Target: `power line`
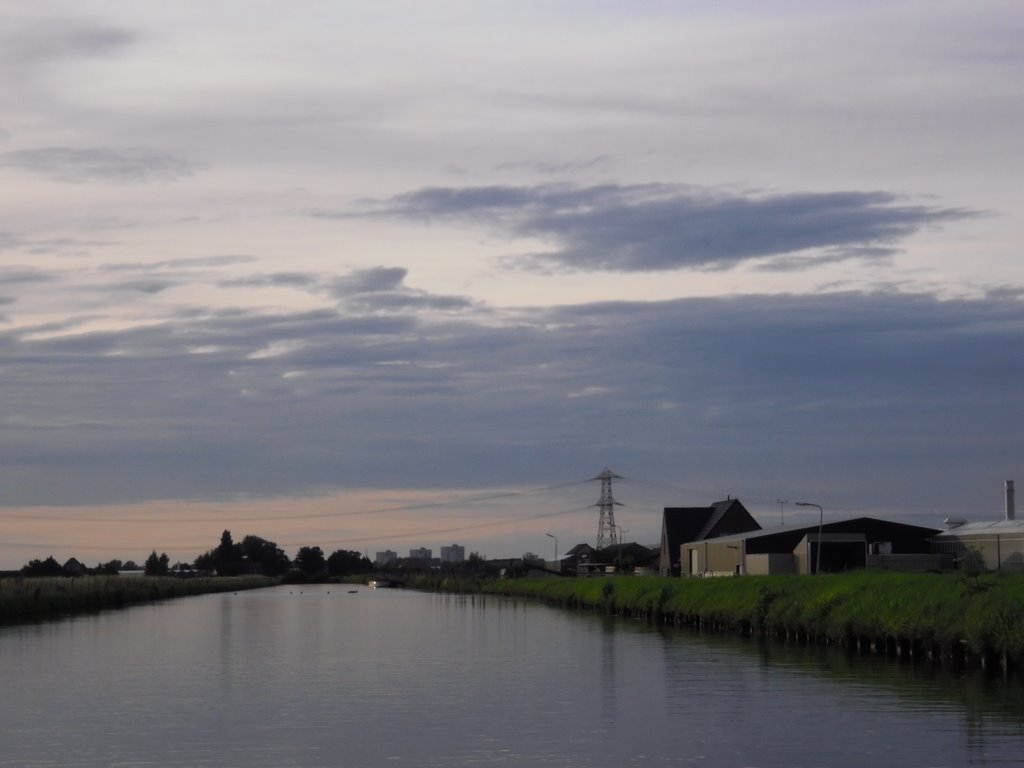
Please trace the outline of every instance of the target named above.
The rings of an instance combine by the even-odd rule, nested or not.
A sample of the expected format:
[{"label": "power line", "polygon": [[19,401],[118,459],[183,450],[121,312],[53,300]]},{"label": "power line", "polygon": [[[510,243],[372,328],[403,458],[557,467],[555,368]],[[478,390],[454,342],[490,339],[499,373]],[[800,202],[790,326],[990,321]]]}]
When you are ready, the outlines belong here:
[{"label": "power line", "polygon": [[[516,524],[527,521],[550,518],[590,510],[592,505],[505,519],[444,528],[359,537],[322,540],[316,540],[321,544],[342,544],[418,537],[448,533],[457,533],[465,531]],[[0,548],[71,549],[93,551],[107,551],[120,545],[84,545],[51,542],[46,544],[22,542],[0,542]],[[203,545],[178,545],[169,547],[159,547],[159,549],[171,551],[198,550],[203,551]],[[308,545],[308,540],[295,542],[274,542],[280,547],[298,547]]]},{"label": "power line", "polygon": [[589,483],[591,479],[587,479],[520,491],[511,491],[466,497],[451,497],[437,501],[350,511],[338,511],[294,514],[243,515],[227,512],[222,514],[197,517],[182,517],[170,515],[147,517],[122,517],[38,514],[0,511],[0,518],[29,520],[68,521],[88,523],[125,523],[150,524],[222,522],[230,523],[243,522],[282,521],[349,517],[469,505],[509,498],[529,496]]}]

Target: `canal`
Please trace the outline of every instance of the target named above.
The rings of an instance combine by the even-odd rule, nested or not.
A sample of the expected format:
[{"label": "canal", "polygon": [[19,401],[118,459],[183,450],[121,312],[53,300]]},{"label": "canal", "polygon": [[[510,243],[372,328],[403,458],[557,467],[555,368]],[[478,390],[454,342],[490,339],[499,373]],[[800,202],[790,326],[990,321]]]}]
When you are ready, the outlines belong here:
[{"label": "canal", "polygon": [[1024,766],[1024,697],[1018,684],[880,659],[850,658],[840,651],[695,634],[496,597],[456,596],[327,584],[209,595],[43,624],[0,628],[0,766],[256,768],[359,766],[684,766],[786,768],[801,766]]}]

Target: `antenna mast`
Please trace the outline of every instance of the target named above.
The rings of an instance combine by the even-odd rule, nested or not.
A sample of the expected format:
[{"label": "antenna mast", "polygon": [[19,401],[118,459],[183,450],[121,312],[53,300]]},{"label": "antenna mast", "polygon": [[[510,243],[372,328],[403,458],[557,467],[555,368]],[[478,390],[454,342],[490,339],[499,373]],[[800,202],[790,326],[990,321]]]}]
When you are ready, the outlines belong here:
[{"label": "antenna mast", "polygon": [[595,478],[601,480],[601,490],[599,502],[594,506],[599,506],[599,522],[596,549],[599,550],[617,543],[616,528],[614,517],[614,507],[622,505],[614,499],[612,492],[612,478],[622,479],[607,467]]}]

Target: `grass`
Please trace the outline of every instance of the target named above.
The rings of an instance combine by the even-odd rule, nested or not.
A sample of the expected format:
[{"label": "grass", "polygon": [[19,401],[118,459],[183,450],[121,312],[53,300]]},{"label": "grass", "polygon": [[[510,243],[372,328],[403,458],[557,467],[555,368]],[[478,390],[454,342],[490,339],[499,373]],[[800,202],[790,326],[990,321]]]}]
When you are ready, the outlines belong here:
[{"label": "grass", "polygon": [[0,578],[0,625],[45,620],[82,613],[118,608],[160,600],[214,592],[235,591],[270,586],[278,582],[274,579],[256,576],[205,578],[94,576],[72,578],[57,577],[47,578]]},{"label": "grass", "polygon": [[997,659],[1006,667],[1024,668],[1024,576],[991,574],[971,579],[955,574],[859,571],[818,576],[753,576],[713,579],[671,579],[659,577],[609,577],[598,579],[546,579],[498,581],[484,586],[485,592],[536,598],[555,604],[650,618],[670,623],[695,625],[752,634],[805,637],[837,644],[873,643],[920,650],[937,657],[956,657],[965,653],[981,660]]}]

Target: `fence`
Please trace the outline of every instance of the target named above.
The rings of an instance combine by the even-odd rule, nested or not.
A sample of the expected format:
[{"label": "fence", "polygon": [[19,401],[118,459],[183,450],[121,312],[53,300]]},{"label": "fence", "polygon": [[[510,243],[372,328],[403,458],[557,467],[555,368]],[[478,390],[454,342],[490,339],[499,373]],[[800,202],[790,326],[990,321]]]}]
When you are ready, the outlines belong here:
[{"label": "fence", "polygon": [[1002,571],[1014,573],[1024,573],[1024,533],[1013,532],[1001,534],[973,534],[969,536],[944,536],[931,540],[932,553],[951,554],[960,569],[980,571]]}]

